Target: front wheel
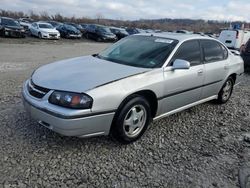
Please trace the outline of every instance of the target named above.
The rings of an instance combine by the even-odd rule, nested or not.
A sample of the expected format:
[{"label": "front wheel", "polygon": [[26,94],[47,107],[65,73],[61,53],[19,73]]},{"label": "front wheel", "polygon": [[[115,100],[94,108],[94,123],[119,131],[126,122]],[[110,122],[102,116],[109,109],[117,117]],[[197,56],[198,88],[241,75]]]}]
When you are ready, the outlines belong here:
[{"label": "front wheel", "polygon": [[121,108],[120,109],[114,120],[111,131],[111,135],[117,140],[122,143],[127,144],[128,144],[135,141],[141,137],[146,130],[148,126],[151,121],[151,113],[150,106],[147,100],[143,97],[139,96],[136,96],[129,101]]},{"label": "front wheel", "polygon": [[229,77],[224,84],[219,93],[218,96],[217,102],[221,104],[226,103],[230,98],[233,90],[234,82],[233,78],[231,77]]},{"label": "front wheel", "polygon": [[41,39],[42,39],[42,34],[40,33],[38,33],[38,38]]}]

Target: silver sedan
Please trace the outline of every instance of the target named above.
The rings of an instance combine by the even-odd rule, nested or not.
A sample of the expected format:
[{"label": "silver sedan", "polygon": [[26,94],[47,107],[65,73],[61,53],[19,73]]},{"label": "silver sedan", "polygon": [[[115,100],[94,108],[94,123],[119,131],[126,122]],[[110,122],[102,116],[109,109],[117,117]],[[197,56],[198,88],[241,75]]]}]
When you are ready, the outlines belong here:
[{"label": "silver sedan", "polygon": [[219,103],[224,103],[228,101],[235,85],[239,83],[244,70],[243,62],[240,57],[232,53],[221,43],[214,39],[197,35],[162,33],[144,34],[127,37],[121,40],[100,53],[88,56],[65,60],[43,66],[36,70],[28,80],[24,83],[22,92],[24,105],[31,116],[42,125],[63,135],[69,136],[86,137],[104,135],[110,135],[123,143],[130,143],[141,137],[152,120],[156,120],[208,101],[215,100]]}]

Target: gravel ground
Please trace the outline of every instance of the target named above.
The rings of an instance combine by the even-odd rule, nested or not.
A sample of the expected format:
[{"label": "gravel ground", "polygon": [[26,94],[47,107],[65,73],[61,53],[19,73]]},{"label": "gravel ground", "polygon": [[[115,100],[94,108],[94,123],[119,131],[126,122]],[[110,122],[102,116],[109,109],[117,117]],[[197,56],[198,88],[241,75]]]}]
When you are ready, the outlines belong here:
[{"label": "gravel ground", "polygon": [[100,51],[110,44],[96,43],[85,41],[64,40],[60,41],[39,41],[35,39],[0,39],[0,124],[1,128],[0,135],[0,186],[7,187],[142,187],[160,187],[211,188],[216,187],[223,188],[240,187],[239,179],[245,183],[246,187],[250,187],[250,178],[248,184],[246,179],[250,173],[250,134],[250,107],[250,74],[245,74],[243,81],[235,90],[230,101],[224,105],[217,105],[210,102],[190,109],[153,123],[143,137],[135,143],[130,145],[121,145],[107,137],[103,137],[84,139],[63,137],[40,126],[28,117],[24,110],[21,102],[20,93],[22,82],[29,77],[34,69],[42,65],[56,60],[89,54]]}]

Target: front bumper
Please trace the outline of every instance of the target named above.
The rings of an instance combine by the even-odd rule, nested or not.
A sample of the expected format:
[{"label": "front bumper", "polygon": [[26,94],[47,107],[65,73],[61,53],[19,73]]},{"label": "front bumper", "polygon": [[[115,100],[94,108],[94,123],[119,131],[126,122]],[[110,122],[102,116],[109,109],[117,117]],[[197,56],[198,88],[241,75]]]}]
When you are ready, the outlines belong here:
[{"label": "front bumper", "polygon": [[76,38],[80,39],[82,36],[82,34],[70,34],[66,37],[69,38]]},{"label": "front bumper", "polygon": [[46,33],[42,33],[42,38],[47,39],[59,39],[60,38],[60,34],[56,34]]},{"label": "front bumper", "polygon": [[25,37],[25,33],[21,31],[9,30],[5,30],[4,33],[5,36],[8,37],[15,37],[20,38],[21,36],[21,38]]},{"label": "front bumper", "polygon": [[117,40],[117,38],[115,37],[104,37],[106,36],[102,37],[102,40],[106,42],[113,42]]},{"label": "front bumper", "polygon": [[[31,118],[35,120],[40,124],[62,135],[68,136],[87,137],[104,135],[108,135],[109,133],[112,122],[115,112],[97,113],[93,113],[89,112],[86,114],[76,116],[71,114],[73,110],[68,110],[69,114],[57,112],[56,113],[55,109],[50,109],[50,106],[54,106],[56,105],[49,104],[47,100],[48,100],[48,96],[52,92],[50,92],[41,99],[37,99],[30,95],[27,89],[27,81],[24,85],[22,93],[23,103],[26,110],[31,117]],[[55,106],[57,108],[64,108]]]}]

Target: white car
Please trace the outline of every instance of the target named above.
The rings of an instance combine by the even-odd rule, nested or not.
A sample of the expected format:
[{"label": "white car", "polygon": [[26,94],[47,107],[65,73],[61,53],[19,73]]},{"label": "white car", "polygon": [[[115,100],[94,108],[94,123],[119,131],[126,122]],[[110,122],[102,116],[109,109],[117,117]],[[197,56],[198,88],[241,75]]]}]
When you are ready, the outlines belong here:
[{"label": "white car", "polygon": [[233,49],[240,50],[241,47],[247,43],[247,42],[250,38],[250,31],[244,30],[239,30],[227,29],[229,30],[224,30],[221,32],[219,37],[218,40],[225,44],[228,48]]},{"label": "white car", "polygon": [[35,22],[31,24],[30,29],[31,35],[38,37],[42,39],[42,38],[47,39],[58,39],[60,38],[60,34],[59,31],[56,30],[51,24],[44,22]]},{"label": "white car", "polygon": [[20,25],[24,27],[25,31],[28,31],[31,25],[34,21],[32,19],[28,18],[20,18],[16,21],[18,21]]}]

